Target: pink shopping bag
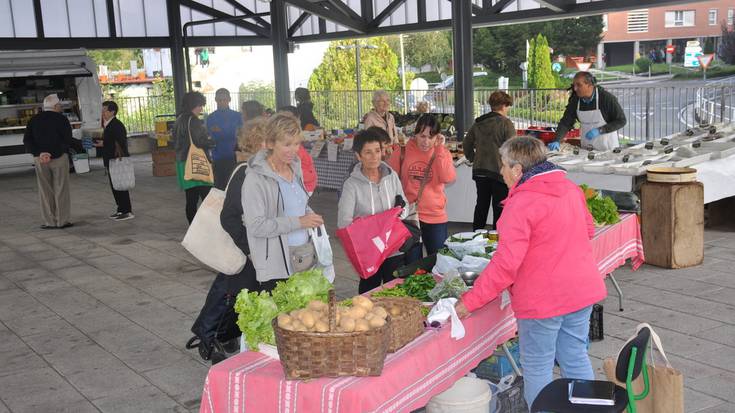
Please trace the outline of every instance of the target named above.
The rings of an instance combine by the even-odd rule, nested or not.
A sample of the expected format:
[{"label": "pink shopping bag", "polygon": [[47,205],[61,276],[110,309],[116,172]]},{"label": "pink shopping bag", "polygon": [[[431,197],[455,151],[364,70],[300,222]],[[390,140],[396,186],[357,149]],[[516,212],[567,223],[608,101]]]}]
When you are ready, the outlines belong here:
[{"label": "pink shopping bag", "polygon": [[354,268],[361,278],[366,279],[375,274],[386,258],[396,252],[411,235],[399,217],[402,210],[399,206],[377,214],[356,218],[349,226],[337,230],[336,235],[340,240],[347,255]]}]

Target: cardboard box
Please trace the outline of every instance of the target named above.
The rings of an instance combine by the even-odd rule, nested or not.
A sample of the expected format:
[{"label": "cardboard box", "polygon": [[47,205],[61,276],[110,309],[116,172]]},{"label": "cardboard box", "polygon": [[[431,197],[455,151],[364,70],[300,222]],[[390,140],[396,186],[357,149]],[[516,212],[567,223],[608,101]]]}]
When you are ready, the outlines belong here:
[{"label": "cardboard box", "polygon": [[151,153],[152,155],[152,160],[154,165],[171,164],[175,164],[175,151],[172,149],[167,149],[165,150],[161,149],[157,149]]},{"label": "cardboard box", "polygon": [[176,163],[171,163],[159,164],[153,163],[153,176],[159,177],[172,176],[176,176]]}]

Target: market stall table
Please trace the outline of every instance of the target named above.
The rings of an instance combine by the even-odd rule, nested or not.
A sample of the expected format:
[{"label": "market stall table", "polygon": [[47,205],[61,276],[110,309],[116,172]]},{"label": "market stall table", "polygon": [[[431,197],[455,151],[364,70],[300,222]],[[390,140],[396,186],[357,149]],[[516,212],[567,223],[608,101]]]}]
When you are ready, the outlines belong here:
[{"label": "market stall table", "polygon": [[258,352],[244,352],[211,367],[205,382],[200,411],[204,413],[225,412],[369,412],[408,412],[425,406],[431,397],[447,389],[484,359],[490,356],[497,346],[512,338],[516,332],[516,324],[511,305],[501,310],[499,298],[463,320],[467,335],[461,340],[452,340],[448,324],[437,330],[428,330],[403,348],[387,356],[382,375],[375,377],[355,377],[321,378],[308,381],[286,380],[280,362]]},{"label": "market stall table", "polygon": [[[357,160],[352,150],[344,150],[341,144],[337,152],[337,161],[330,161],[328,158],[328,151],[327,144],[325,144],[318,157],[314,158],[314,166],[318,177],[317,184],[317,188],[326,189],[341,190],[344,182],[347,179],[350,169]],[[314,142],[304,143],[305,148],[310,151]]]}]

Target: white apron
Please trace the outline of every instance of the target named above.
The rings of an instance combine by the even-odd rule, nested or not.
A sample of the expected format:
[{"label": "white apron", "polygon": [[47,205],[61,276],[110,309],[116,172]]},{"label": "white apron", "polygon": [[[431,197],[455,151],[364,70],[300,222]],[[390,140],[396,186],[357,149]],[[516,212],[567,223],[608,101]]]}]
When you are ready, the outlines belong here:
[{"label": "white apron", "polygon": [[[577,117],[580,123],[580,138],[583,146],[589,148],[591,142],[586,139],[586,135],[590,130],[604,126],[607,123],[599,109],[599,92],[596,88],[595,93],[595,110],[581,111],[580,108],[581,97],[578,101],[577,112]],[[591,141],[592,149],[600,151],[610,150],[620,146],[616,131],[605,134],[601,134]]]}]

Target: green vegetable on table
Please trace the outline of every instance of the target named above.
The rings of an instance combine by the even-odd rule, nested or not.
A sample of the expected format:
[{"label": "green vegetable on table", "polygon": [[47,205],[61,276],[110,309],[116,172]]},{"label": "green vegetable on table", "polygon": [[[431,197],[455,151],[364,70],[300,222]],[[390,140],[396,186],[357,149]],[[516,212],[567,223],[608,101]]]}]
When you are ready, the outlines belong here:
[{"label": "green vegetable on table", "polygon": [[399,286],[394,287],[383,289],[370,294],[372,298],[373,297],[406,297],[407,295],[406,291]]},{"label": "green vegetable on table", "polygon": [[450,276],[441,280],[428,294],[432,301],[438,301],[439,299],[452,297],[455,298],[459,298],[468,288],[466,284],[462,278],[458,276]]},{"label": "green vegetable on table", "polygon": [[328,291],[332,288],[332,284],[323,276],[321,270],[313,269],[291,275],[285,282],[278,282],[271,294],[280,312],[287,312],[305,307],[310,301],[314,300],[327,301]]},{"label": "green vegetable on table", "polygon": [[587,206],[595,222],[599,224],[611,225],[620,221],[620,219],[617,207],[612,198],[605,196],[607,197],[595,197],[587,200]]},{"label": "green vegetable on table", "polygon": [[418,299],[425,302],[431,301],[428,292],[437,284],[432,274],[421,274],[419,275],[413,275],[407,278],[400,286],[407,294],[407,295]]},{"label": "green vegetable on table", "polygon": [[437,253],[442,255],[451,257],[459,260],[460,258],[450,249],[446,247],[445,247],[441,249],[440,249]]}]

